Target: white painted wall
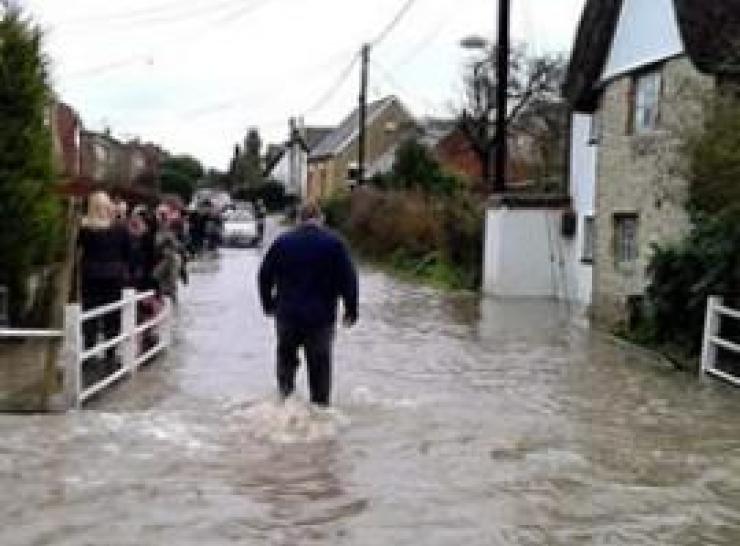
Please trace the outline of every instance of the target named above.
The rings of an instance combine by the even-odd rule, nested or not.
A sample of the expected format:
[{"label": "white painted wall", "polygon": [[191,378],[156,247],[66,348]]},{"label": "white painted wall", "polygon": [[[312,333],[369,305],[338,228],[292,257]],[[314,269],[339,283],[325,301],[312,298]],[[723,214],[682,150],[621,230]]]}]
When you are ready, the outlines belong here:
[{"label": "white painted wall", "polygon": [[564,294],[568,276],[567,267],[560,232],[562,209],[509,209],[504,207],[488,209],[486,219],[486,233],[484,263],[484,292],[489,295],[505,297],[558,297]]},{"label": "white painted wall", "polygon": [[598,147],[590,142],[592,115],[575,113],[572,117],[570,169],[570,188],[573,207],[577,215],[578,221],[576,237],[568,245],[568,259],[572,282],[569,297],[574,301],[585,307],[591,305],[593,278],[593,265],[582,263],[584,245],[585,223],[585,217],[595,215],[595,197],[597,170]]},{"label": "white painted wall", "polygon": [[[673,0],[624,0],[617,28],[606,67],[602,77],[602,81],[684,52],[685,48],[681,37]],[[705,0],[710,2],[715,0]]]},{"label": "white painted wall", "polygon": [[285,188],[287,194],[292,195],[304,196],[307,195],[308,165],[308,156],[304,150],[297,144],[291,149],[286,150],[279,162],[273,169],[271,177],[282,184]]}]

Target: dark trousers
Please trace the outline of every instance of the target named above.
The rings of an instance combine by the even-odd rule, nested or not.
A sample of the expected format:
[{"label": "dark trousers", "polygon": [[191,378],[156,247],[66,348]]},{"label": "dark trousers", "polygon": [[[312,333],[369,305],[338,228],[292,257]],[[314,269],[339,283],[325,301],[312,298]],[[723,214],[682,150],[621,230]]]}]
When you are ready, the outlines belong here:
[{"label": "dark trousers", "polygon": [[[106,340],[113,339],[119,335],[121,327],[121,320],[120,311],[116,311],[95,319],[91,319],[84,322],[82,326],[85,351],[96,345],[98,336],[102,325],[102,330]],[[82,292],[82,306],[84,311],[88,311],[121,300],[121,289],[108,289],[102,288],[98,290],[87,290]],[[112,358],[115,353],[115,349],[111,349],[107,351],[107,357]]]},{"label": "dark trousers", "polygon": [[285,397],[289,396],[295,390],[295,379],[299,364],[298,348],[303,348],[307,365],[309,386],[311,402],[318,405],[329,406],[332,382],[332,355],[335,332],[334,325],[317,328],[308,328],[277,321],[277,378],[280,394]]}]

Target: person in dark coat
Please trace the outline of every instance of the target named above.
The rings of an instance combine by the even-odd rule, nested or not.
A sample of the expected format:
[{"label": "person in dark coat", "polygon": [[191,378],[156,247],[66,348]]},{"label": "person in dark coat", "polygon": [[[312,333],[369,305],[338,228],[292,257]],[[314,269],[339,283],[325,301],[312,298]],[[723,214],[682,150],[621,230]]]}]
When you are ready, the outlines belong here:
[{"label": "person in dark coat", "polygon": [[266,208],[263,201],[260,199],[255,202],[254,206],[254,210],[255,218],[257,222],[257,235],[258,243],[261,244],[263,240],[264,236],[266,219],[267,213]]},{"label": "person in dark coat", "polygon": [[298,351],[302,346],[306,358],[311,402],[321,406],[329,406],[332,381],[332,355],[336,326],[338,302],[342,300],[344,312],[343,321],[345,326],[352,327],[358,319],[358,282],[356,270],[346,246],[340,238],[321,226],[321,210],[313,203],[300,207],[298,227],[278,237],[268,251],[259,270],[258,281],[261,302],[266,315],[275,317],[277,334],[277,381],[280,394],[284,398],[290,396],[295,388],[295,378],[299,364]]},{"label": "person in dark coat", "polygon": [[[121,300],[122,290],[130,281],[131,253],[131,244],[127,226],[115,221],[115,209],[108,195],[103,192],[98,192],[90,196],[88,204],[88,214],[83,218],[78,238],[78,247],[80,251],[81,301],[84,311],[90,310]],[[85,349],[89,349],[96,345],[101,323],[104,336],[108,340],[120,335],[120,311],[105,314],[99,319],[86,320],[82,326]],[[106,355],[109,362],[113,361],[115,350],[109,349]]]}]

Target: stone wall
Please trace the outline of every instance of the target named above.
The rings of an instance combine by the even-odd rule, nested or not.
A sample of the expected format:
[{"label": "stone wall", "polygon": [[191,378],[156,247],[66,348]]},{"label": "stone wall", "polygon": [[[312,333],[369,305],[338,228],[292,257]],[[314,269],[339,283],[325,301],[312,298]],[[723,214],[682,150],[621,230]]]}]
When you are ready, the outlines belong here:
[{"label": "stone wall", "polygon": [[[628,75],[610,83],[603,94],[598,114],[601,120],[596,197],[596,246],[593,305],[595,319],[604,326],[612,327],[627,319],[627,300],[629,296],[643,295],[647,282],[646,269],[651,256],[653,244],[678,240],[685,234],[689,226],[685,205],[688,195],[688,185],[684,177],[678,150],[682,132],[701,117],[702,97],[714,88],[713,79],[700,74],[686,57],[677,57],[662,64],[663,90],[658,131],[647,134],[628,134],[628,120],[631,110],[632,75]],[[638,260],[627,263],[617,263],[615,251],[615,213],[635,213],[638,217]]]},{"label": "stone wall", "polygon": [[54,396],[62,393],[61,374],[57,372],[55,363],[58,346],[58,342],[43,340],[0,340],[0,412],[34,412],[52,410]]}]

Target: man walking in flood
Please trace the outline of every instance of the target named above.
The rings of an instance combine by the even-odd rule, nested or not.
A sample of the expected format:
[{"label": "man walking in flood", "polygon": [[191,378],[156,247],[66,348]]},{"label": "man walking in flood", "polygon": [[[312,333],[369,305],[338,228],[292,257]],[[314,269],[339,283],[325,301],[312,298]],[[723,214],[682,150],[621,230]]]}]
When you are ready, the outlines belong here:
[{"label": "man walking in flood", "polygon": [[295,389],[295,378],[299,364],[298,349],[303,348],[308,370],[308,377],[311,402],[321,406],[329,406],[332,381],[332,357],[337,318],[338,300],[343,300],[343,322],[346,327],[354,326],[358,318],[358,282],[356,270],[346,246],[340,238],[322,226],[321,209],[315,204],[309,203],[301,207],[298,217],[299,225],[294,229],[278,237],[267,253],[259,271],[258,280],[260,297],[265,313],[269,316],[275,316],[277,335],[277,380],[280,396],[289,397]]}]

